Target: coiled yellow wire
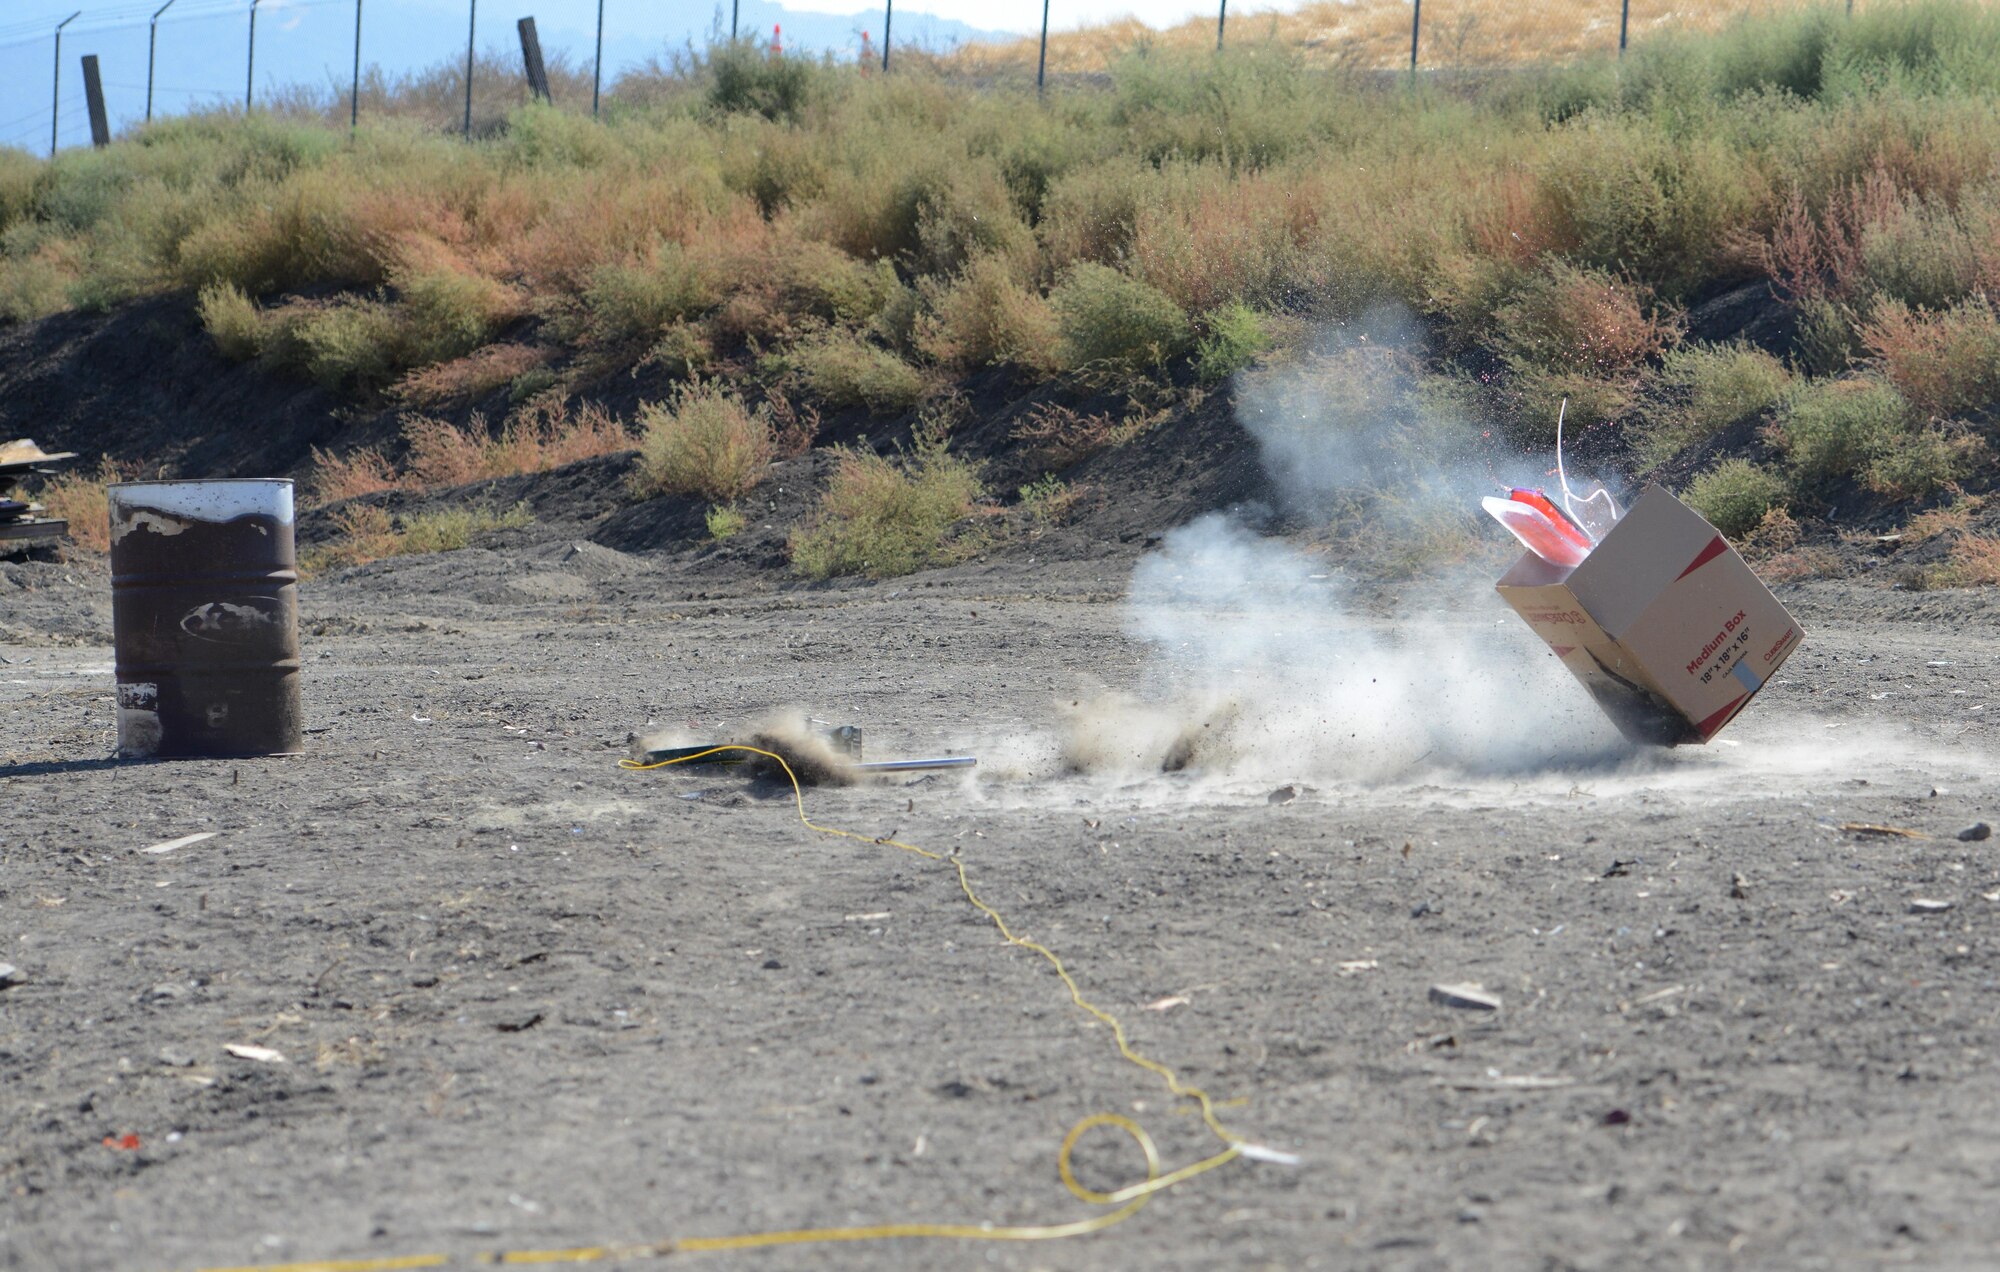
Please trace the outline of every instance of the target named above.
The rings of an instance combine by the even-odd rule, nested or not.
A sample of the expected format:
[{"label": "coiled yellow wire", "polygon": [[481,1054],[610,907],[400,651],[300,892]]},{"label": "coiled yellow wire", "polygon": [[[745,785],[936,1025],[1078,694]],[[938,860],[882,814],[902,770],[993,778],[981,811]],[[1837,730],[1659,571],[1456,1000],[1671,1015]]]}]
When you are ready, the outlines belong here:
[{"label": "coiled yellow wire", "polygon": [[[1183,1081],[1172,1068],[1135,1050],[1118,1018],[1088,1000],[1060,957],[1043,944],[1013,932],[1000,913],[976,895],[961,859],[884,836],[870,836],[814,823],[806,813],[801,782],[782,755],[745,744],[724,744],[697,753],[648,764],[628,759],[619,761],[621,770],[645,771],[685,764],[730,751],[775,761],[790,784],[799,821],[816,833],[899,849],[932,861],[949,861],[966,900],[989,920],[1007,943],[1036,953],[1052,967],[1077,1007],[1109,1027],[1121,1057],[1160,1078],[1175,1097],[1194,1101],[1206,1126],[1224,1147],[1211,1155],[1162,1174],[1157,1146],[1141,1125],[1122,1114],[1106,1112],[1086,1117],[1072,1127],[1058,1149],[1057,1164],[1062,1183],[1082,1202],[1116,1208],[1066,1223],[1006,1226],[983,1223],[920,1223],[796,1229],[706,1237],[681,1237],[654,1243],[488,1252],[468,1256],[465,1261],[485,1265],[574,1264],[805,1244],[919,1238],[1022,1242],[1064,1239],[1103,1231],[1131,1217],[1158,1193],[1239,1158],[1246,1144],[1219,1121],[1214,1100],[1201,1088]],[[1084,1135],[1101,1126],[1122,1131],[1138,1145],[1146,1161],[1146,1179],[1108,1192],[1089,1189],[1074,1176],[1071,1155]],[[444,1253],[380,1258],[205,1268],[199,1272],[390,1272],[446,1266],[458,1260]]]}]

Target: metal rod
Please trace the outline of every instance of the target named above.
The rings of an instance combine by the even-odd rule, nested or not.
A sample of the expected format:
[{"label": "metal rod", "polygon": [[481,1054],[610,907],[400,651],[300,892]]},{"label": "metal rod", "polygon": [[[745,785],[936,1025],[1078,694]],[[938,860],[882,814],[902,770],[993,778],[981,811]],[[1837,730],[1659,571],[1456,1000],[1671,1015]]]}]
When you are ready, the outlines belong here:
[{"label": "metal rod", "polygon": [[1630,0],[1621,0],[1621,17],[1619,37],[1619,53],[1622,58],[1627,46],[1629,28]]},{"label": "metal rod", "polygon": [[55,157],[58,148],[59,126],[60,78],[62,32],[66,26],[80,16],[81,10],[77,10],[55,27],[54,72],[52,79],[51,160]]},{"label": "metal rod", "polygon": [[252,108],[254,81],[254,54],[257,11],[261,0],[251,0],[251,7],[249,13],[249,27],[248,54],[246,62],[246,88],[245,109],[247,115]]},{"label": "metal rod", "polygon": [[167,0],[152,15],[149,24],[149,45],[145,119],[149,124],[153,115],[154,81],[155,60],[157,39],[157,24],[160,18],[177,0]]},{"label": "metal rod", "polygon": [[852,766],[858,772],[881,773],[966,768],[977,766],[976,757],[961,756],[926,759],[887,761],[862,763]]},{"label": "metal rod", "polygon": [[353,70],[352,74],[350,127],[352,131],[358,129],[358,106],[359,76],[361,65],[361,48],[363,5],[363,0],[355,0],[355,29],[353,49]]},{"label": "metal rod", "polygon": [[1411,34],[1410,68],[1413,78],[1417,71],[1418,65],[1419,45],[1421,14],[1421,0],[1414,0]]},{"label": "metal rod", "polygon": [[882,55],[882,69],[885,73],[889,70],[891,39],[891,24],[893,12],[893,0],[885,0],[885,13],[884,36]]},{"label": "metal rod", "polygon": [[1038,96],[1044,91],[1045,83],[1046,58],[1048,42],[1048,26],[1050,10],[1050,0],[1044,0],[1040,41],[1040,51],[1038,59],[1037,84]]},{"label": "metal rod", "polygon": [[733,45],[738,39],[738,25],[740,0],[732,0],[730,37],[730,41]]},{"label": "metal rod", "polygon": [[1227,0],[1220,0],[1218,19],[1217,50],[1221,51],[1224,46],[1224,36],[1226,24],[1226,14]]},{"label": "metal rod", "polygon": [[463,132],[463,136],[469,141],[472,109],[472,93],[474,62],[474,42],[476,27],[476,0],[469,0],[468,35]]},{"label": "metal rod", "polygon": [[598,0],[597,13],[596,39],[593,70],[593,96],[592,109],[593,119],[599,115],[601,85],[602,50],[604,19],[604,0]]}]

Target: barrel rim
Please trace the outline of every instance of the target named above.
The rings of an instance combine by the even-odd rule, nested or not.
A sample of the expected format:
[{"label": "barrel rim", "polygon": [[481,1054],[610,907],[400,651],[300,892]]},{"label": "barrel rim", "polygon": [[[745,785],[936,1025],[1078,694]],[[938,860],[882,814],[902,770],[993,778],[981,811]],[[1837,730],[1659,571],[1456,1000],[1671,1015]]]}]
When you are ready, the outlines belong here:
[{"label": "barrel rim", "polygon": [[247,484],[296,486],[295,478],[189,478],[185,479],[149,479],[106,483],[106,491],[125,490],[149,487],[177,487],[234,484]]}]

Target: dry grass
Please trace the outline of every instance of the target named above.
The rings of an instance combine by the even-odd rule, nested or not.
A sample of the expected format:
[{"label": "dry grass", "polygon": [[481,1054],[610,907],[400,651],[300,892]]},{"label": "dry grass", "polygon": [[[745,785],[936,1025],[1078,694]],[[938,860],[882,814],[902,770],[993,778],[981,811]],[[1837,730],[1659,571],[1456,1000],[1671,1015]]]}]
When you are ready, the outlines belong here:
[{"label": "dry grass", "polygon": [[505,343],[488,346],[452,360],[408,372],[392,386],[392,395],[413,406],[435,408],[455,401],[479,399],[503,387],[510,387],[524,375],[547,365],[553,352],[547,348],[514,343]]},{"label": "dry grass", "polygon": [[379,507],[353,504],[332,514],[338,537],[332,542],[308,553],[301,559],[301,571],[311,574],[400,555],[453,551],[468,547],[478,536],[499,530],[521,528],[534,520],[524,504],[500,513],[483,506],[452,508],[398,517]]},{"label": "dry grass", "polygon": [[355,449],[343,457],[315,447],[311,453],[313,467],[309,487],[313,502],[321,505],[342,502],[359,496],[397,488],[401,482],[394,466],[377,450],[365,447]]},{"label": "dry grass", "polygon": [[[1430,0],[1424,6],[1420,66],[1468,67],[1537,64],[1611,52],[1617,49],[1619,8],[1602,0]],[[1231,44],[1273,43],[1299,49],[1314,62],[1335,67],[1405,69],[1409,66],[1412,8],[1405,0],[1320,0],[1288,13],[1256,13],[1232,17],[1227,32]],[[1159,32],[1131,19],[1049,36],[1048,67],[1054,73],[1101,72],[1135,48],[1197,53],[1213,49],[1218,34],[1212,13]],[[1662,32],[1714,31],[1723,28],[1741,9],[1734,5],[1690,6],[1670,0],[1633,0],[1630,33],[1635,40]],[[969,45],[948,59],[954,67],[989,75],[1011,70],[1032,75],[1039,47],[1035,38],[1010,43]],[[1808,7],[1804,1],[1764,0],[1759,10]]]},{"label": "dry grass", "polygon": [[477,411],[464,427],[430,416],[414,413],[403,416],[403,440],[407,455],[401,471],[376,449],[362,448],[341,457],[315,448],[310,486],[317,503],[327,504],[386,489],[426,490],[550,470],[586,459],[633,450],[636,442],[624,425],[598,404],[586,403],[574,409],[559,397],[546,396],[532,400],[495,434]]},{"label": "dry grass", "polygon": [[1075,465],[1092,456],[1131,440],[1154,423],[1154,416],[1136,413],[1117,420],[1108,412],[1085,416],[1065,405],[1050,403],[1033,407],[1015,427],[1011,438],[1027,447],[1028,458],[1034,467],[1060,471]]},{"label": "dry grass", "polygon": [[1912,516],[1905,525],[1903,533],[1907,543],[1915,544],[1946,534],[1965,535],[1970,533],[1974,516],[1985,506],[1986,500],[1978,496],[1962,496],[1949,504]]},{"label": "dry grass", "polygon": [[93,472],[66,472],[48,480],[36,497],[48,516],[66,520],[69,524],[69,539],[75,547],[94,554],[107,554],[111,546],[107,486],[111,483],[128,479],[129,474],[107,461]]}]

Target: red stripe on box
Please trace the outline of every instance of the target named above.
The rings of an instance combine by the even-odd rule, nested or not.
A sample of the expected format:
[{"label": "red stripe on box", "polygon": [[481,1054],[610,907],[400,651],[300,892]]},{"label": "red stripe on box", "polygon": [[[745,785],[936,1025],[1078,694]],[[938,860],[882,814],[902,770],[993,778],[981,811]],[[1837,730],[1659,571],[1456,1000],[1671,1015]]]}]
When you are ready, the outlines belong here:
[{"label": "red stripe on box", "polygon": [[1575,646],[1551,646],[1552,650],[1557,657],[1562,658],[1566,658],[1568,654],[1574,651]]},{"label": "red stripe on box", "polygon": [[1750,695],[1746,693],[1738,696],[1726,706],[1705,719],[1696,726],[1698,734],[1705,740],[1721,728],[1746,701]]},{"label": "red stripe on box", "polygon": [[1723,537],[1718,534],[1677,577],[1678,581],[1726,551],[1727,545]]}]

